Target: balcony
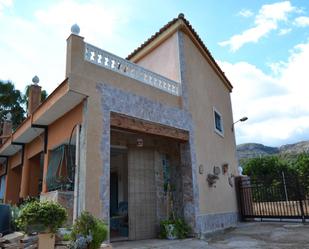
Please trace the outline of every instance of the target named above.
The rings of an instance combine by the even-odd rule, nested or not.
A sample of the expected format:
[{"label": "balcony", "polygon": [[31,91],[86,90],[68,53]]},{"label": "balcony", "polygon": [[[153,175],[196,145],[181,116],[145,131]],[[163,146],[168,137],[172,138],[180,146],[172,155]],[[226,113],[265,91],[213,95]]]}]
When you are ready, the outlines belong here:
[{"label": "balcony", "polygon": [[140,66],[129,61],[98,48],[90,44],[86,43],[85,44],[84,60],[97,65],[121,74],[139,81],[144,84],[146,84],[159,89],[173,95],[177,96],[181,96],[181,83],[171,80],[161,75],[155,73]]}]

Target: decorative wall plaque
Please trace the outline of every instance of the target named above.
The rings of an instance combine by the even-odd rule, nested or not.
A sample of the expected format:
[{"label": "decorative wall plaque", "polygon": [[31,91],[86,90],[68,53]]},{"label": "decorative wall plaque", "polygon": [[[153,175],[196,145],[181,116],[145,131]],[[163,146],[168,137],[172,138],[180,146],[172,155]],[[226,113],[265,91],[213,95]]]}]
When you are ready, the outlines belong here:
[{"label": "decorative wall plaque", "polygon": [[143,139],[142,138],[138,138],[137,141],[137,147],[143,147]]},{"label": "decorative wall plaque", "polygon": [[226,163],[222,165],[222,174],[226,174],[228,171],[228,164]]},{"label": "decorative wall plaque", "polygon": [[199,174],[203,174],[204,172],[204,167],[201,163],[199,166]]},{"label": "decorative wall plaque", "polygon": [[216,166],[214,166],[213,171],[214,175],[218,176],[221,172],[220,167]]},{"label": "decorative wall plaque", "polygon": [[216,181],[220,178],[216,175],[212,174],[208,174],[206,179],[210,187],[215,187],[215,185]]}]

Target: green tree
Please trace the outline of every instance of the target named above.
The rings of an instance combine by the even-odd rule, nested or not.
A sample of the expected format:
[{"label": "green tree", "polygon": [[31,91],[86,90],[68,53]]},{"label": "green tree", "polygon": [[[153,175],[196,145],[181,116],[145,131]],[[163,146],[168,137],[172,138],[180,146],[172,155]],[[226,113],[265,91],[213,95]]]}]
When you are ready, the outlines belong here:
[{"label": "green tree", "polygon": [[12,115],[12,121],[13,129],[17,129],[15,128],[24,120],[25,116],[25,111],[23,107],[24,101],[22,93],[19,90],[15,89],[15,87],[13,83],[9,81],[1,81],[0,79],[0,116],[1,120],[5,118],[5,116],[9,111]]},{"label": "green tree", "polygon": [[[14,130],[22,123],[26,116],[26,112],[28,105],[29,85],[27,86],[25,90],[25,94],[21,93],[19,90],[15,89],[15,87],[13,83],[9,81],[1,81],[0,79],[0,121],[4,119],[5,119],[6,114],[10,112],[12,116],[12,122],[13,130]],[[41,94],[41,102],[42,102],[46,99],[48,95],[46,91],[42,89]]]},{"label": "green tree", "polygon": [[305,153],[302,153],[298,155],[296,160],[294,164],[294,166],[298,174],[302,177],[308,177],[309,179],[309,154]]},{"label": "green tree", "polygon": [[293,169],[292,169],[287,161],[282,159],[277,156],[264,156],[266,157],[248,159],[244,165],[244,174],[249,175],[251,178],[269,180],[280,177],[281,176],[281,172],[283,171],[287,173],[292,173]]}]

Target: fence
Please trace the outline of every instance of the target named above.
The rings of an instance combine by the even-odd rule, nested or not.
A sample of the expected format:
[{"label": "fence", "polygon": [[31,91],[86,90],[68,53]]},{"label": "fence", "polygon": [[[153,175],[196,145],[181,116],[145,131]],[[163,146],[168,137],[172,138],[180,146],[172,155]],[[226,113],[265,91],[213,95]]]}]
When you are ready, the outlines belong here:
[{"label": "fence", "polygon": [[251,179],[248,177],[242,177],[238,182],[238,197],[240,212],[243,219],[244,220],[256,218],[295,219],[301,219],[304,223],[309,217],[309,178],[307,177],[295,175],[290,175],[282,173],[282,175],[275,178],[269,179],[266,177],[263,179]]}]

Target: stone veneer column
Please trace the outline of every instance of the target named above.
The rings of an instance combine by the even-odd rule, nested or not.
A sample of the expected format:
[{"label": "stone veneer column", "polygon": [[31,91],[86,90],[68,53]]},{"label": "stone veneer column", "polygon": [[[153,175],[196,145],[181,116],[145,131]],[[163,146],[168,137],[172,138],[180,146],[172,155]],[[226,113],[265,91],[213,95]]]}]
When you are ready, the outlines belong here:
[{"label": "stone veneer column", "polygon": [[157,223],[158,227],[161,220],[168,218],[165,216],[167,215],[166,210],[166,199],[164,191],[164,180],[162,162],[161,154],[157,151],[155,151],[155,166],[154,164],[155,170],[155,177],[156,193],[157,199],[156,197],[157,207]]},{"label": "stone veneer column", "polygon": [[185,221],[193,228],[196,227],[195,216],[195,209],[193,191],[192,167],[189,142],[185,143],[180,144],[181,167],[181,173],[183,188],[182,186],[183,196],[183,209]]},{"label": "stone veneer column", "polygon": [[181,157],[183,179],[184,193],[184,211],[186,219],[190,219],[187,217],[194,217],[194,221],[188,221],[194,229],[194,233],[200,233],[200,229],[198,225],[198,216],[200,211],[199,202],[199,189],[197,175],[197,166],[195,149],[194,126],[189,108],[188,88],[188,84],[186,76],[186,63],[184,51],[184,33],[180,30],[178,33],[179,65],[180,71],[180,75],[182,87],[182,101],[183,109],[187,112],[190,117],[190,139],[188,143],[181,145]]}]

